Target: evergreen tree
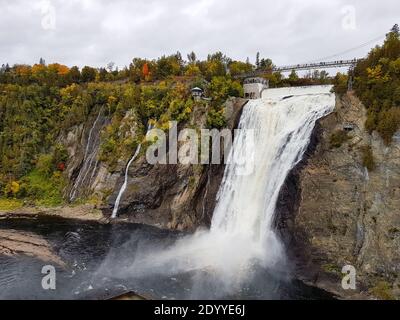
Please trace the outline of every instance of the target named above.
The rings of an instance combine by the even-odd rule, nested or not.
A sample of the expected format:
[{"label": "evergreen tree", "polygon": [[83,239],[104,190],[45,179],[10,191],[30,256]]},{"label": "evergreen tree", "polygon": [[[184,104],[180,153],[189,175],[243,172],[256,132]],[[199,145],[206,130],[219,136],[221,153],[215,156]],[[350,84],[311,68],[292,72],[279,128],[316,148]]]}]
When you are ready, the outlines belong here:
[{"label": "evergreen tree", "polygon": [[107,65],[106,69],[110,72],[112,72],[114,69],[115,63],[113,62],[109,62]]},{"label": "evergreen tree", "polygon": [[192,52],[187,55],[187,56],[189,63],[196,63],[197,59],[196,55],[192,50]]},{"label": "evergreen tree", "polygon": [[261,53],[257,52],[256,57],[256,66],[258,70],[260,67],[260,54]]},{"label": "evergreen tree", "polygon": [[398,24],[396,24],[392,27],[391,32],[398,36],[399,36],[400,32],[400,28],[399,28]]},{"label": "evergreen tree", "polygon": [[290,74],[288,79],[289,79],[290,82],[296,82],[299,78],[299,77],[295,70],[292,70]]},{"label": "evergreen tree", "polygon": [[263,71],[264,70],[272,69],[273,65],[272,60],[270,59],[263,59],[265,58],[261,59],[260,63],[260,67]]}]

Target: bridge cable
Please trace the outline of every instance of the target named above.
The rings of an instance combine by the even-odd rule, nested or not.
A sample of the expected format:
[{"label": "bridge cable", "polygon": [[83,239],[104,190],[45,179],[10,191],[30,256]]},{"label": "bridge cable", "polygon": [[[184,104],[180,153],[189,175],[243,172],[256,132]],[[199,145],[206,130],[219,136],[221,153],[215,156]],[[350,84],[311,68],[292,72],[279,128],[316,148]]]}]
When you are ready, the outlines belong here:
[{"label": "bridge cable", "polygon": [[348,49],[344,51],[333,55],[318,59],[309,62],[307,63],[312,63],[321,61],[325,61],[333,58],[350,52],[361,48],[371,44],[386,37],[386,33],[385,35],[377,37],[366,42],[350,49]]}]

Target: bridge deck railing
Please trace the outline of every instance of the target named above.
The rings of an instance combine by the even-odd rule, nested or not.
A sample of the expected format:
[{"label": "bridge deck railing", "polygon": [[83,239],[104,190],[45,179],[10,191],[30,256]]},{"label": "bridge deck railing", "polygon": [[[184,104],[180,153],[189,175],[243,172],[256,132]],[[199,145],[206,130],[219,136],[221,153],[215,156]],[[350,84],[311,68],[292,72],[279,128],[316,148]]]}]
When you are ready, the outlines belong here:
[{"label": "bridge deck railing", "polygon": [[[350,60],[343,60],[337,61],[323,62],[304,64],[291,65],[278,67],[274,67],[271,72],[282,72],[296,70],[301,70],[320,69],[340,67],[351,66],[355,66],[360,59],[354,59]],[[244,78],[262,76],[268,72],[260,70],[255,72],[247,73],[236,76],[238,78]]]}]

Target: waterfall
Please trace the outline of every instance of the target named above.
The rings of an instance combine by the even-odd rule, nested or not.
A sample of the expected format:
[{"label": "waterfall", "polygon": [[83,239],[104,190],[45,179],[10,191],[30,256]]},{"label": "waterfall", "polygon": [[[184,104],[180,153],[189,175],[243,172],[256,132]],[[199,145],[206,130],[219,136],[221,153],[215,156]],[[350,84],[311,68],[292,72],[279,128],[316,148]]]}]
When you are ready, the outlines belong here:
[{"label": "waterfall", "polygon": [[125,175],[124,182],[120,189],[119,193],[116,200],[112,214],[112,218],[116,218],[117,216],[120,203],[120,201],[126,189],[128,182],[128,177],[129,169],[132,163],[137,157],[141,149],[141,145],[140,143],[137,147],[136,151],[133,156],[128,163],[125,170]]},{"label": "waterfall", "polygon": [[[227,166],[218,196],[217,204],[212,221],[211,232],[247,237],[256,244],[264,245],[268,242],[269,247],[278,240],[274,236],[273,223],[276,204],[280,191],[290,170],[299,162],[308,146],[311,134],[316,121],[323,116],[332,111],[335,102],[334,95],[329,92],[330,87],[318,87],[271,89],[266,91],[263,98],[258,100],[252,100],[245,106],[239,126],[239,135],[235,136],[233,150],[240,152],[245,147],[241,142],[246,140],[246,135],[253,130],[255,150],[253,156],[253,169],[250,175],[241,175],[237,173],[237,165]],[[234,152],[229,155],[232,164]]]},{"label": "waterfall", "polygon": [[[98,147],[100,143],[100,137],[99,133],[93,136],[94,131],[100,123],[100,127],[104,124],[99,122],[101,122],[101,117],[103,110],[103,106],[99,112],[89,132],[84,155],[83,159],[83,163],[79,171],[79,173],[71,189],[69,196],[70,201],[75,200],[83,185],[89,186],[91,181],[95,174],[97,167],[97,155]],[[91,170],[91,174],[88,182],[86,178]],[[93,163],[96,158],[95,166],[92,168]]]},{"label": "waterfall", "polygon": [[[228,288],[236,287],[248,276],[254,266],[280,269],[281,263],[285,258],[283,247],[276,233],[273,223],[278,196],[288,174],[302,158],[308,146],[316,121],[331,112],[335,105],[335,95],[330,92],[332,86],[315,86],[309,87],[270,89],[264,92],[262,99],[252,100],[244,107],[239,126],[239,132],[235,137],[220,189],[217,196],[217,203],[213,216],[210,231],[199,231],[192,235],[179,240],[171,247],[167,249],[142,252],[137,255],[132,266],[132,272],[136,274],[165,273],[177,274],[197,270],[211,272]],[[246,174],[239,174],[241,165],[233,161],[235,154],[247,154],[246,160],[253,169]],[[248,150],[245,143],[251,132],[255,147]]]},{"label": "waterfall", "polygon": [[[120,202],[123,195],[126,189],[128,183],[128,179],[129,169],[131,165],[137,157],[139,155],[141,148],[142,144],[139,144],[136,149],[135,153],[134,154],[128,163],[125,170],[124,182],[122,186],[121,187],[115,202],[111,218],[117,218]],[[148,127],[147,133],[148,132],[153,128],[150,124]]]}]

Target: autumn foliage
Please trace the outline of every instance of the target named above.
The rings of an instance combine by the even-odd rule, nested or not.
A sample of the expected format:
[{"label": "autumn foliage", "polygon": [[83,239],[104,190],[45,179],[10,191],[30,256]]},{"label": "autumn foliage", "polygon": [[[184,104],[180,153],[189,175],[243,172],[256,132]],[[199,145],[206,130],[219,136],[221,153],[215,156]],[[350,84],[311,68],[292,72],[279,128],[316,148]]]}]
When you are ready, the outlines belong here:
[{"label": "autumn foliage", "polygon": [[368,118],[366,122],[366,127],[369,132],[377,131],[386,143],[390,144],[393,136],[400,128],[400,35],[397,25],[387,35],[384,44],[373,49],[366,58],[360,61],[355,68],[355,82],[354,87],[358,95],[368,110]]},{"label": "autumn foliage", "polygon": [[145,63],[143,66],[142,71],[142,75],[143,73],[144,78],[148,77],[150,73],[148,63]]}]

